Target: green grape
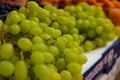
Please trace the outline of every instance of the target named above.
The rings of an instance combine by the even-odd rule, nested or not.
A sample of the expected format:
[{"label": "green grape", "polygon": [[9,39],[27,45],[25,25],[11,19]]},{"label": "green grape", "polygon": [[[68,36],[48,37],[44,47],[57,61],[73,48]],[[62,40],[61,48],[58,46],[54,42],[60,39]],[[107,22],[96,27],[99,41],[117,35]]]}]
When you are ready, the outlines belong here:
[{"label": "green grape", "polygon": [[49,34],[50,35],[52,36],[50,37],[55,37],[55,29],[51,27],[47,27],[45,30],[45,33]]},{"label": "green grape", "polygon": [[86,52],[93,50],[93,43],[90,41],[88,40],[84,42],[84,48]]},{"label": "green grape", "polygon": [[59,29],[60,24],[59,26],[58,22],[54,22],[50,25],[54,28],[57,29]]},{"label": "green grape", "polygon": [[44,64],[38,64],[34,66],[33,69],[34,72],[37,77],[41,80],[50,80],[51,72],[49,68]]},{"label": "green grape", "polygon": [[38,18],[41,19],[45,19],[49,17],[50,16],[50,12],[44,9],[40,8],[39,7],[38,14]]},{"label": "green grape", "polygon": [[33,64],[39,64],[44,63],[45,59],[44,55],[43,54],[43,53],[36,51],[34,52],[32,52],[31,56],[30,54],[30,59]]},{"label": "green grape", "polygon": [[30,17],[29,20],[34,21],[38,23],[39,23],[39,21],[38,17]]},{"label": "green grape", "polygon": [[11,23],[16,24],[18,24],[19,23],[21,19],[18,13],[12,13],[12,12],[8,15],[9,17],[7,18],[9,18]]},{"label": "green grape", "polygon": [[78,47],[79,51],[79,55],[80,54],[84,53],[84,49],[80,46]]},{"label": "green grape", "polygon": [[0,64],[0,74],[6,77],[7,77],[11,76],[14,72],[15,67],[14,66],[11,62],[7,61],[1,61]]},{"label": "green grape", "polygon": [[15,35],[20,33],[20,26],[17,24],[13,24],[9,26],[9,31],[10,33]]},{"label": "green grape", "polygon": [[59,52],[58,48],[52,45],[48,47],[48,52],[49,52],[54,56],[58,55],[59,53]]},{"label": "green grape", "polygon": [[105,41],[101,38],[95,38],[95,42],[97,47],[102,47],[106,45],[106,41]]},{"label": "green grape", "polygon": [[7,25],[11,25],[12,24],[10,19],[8,18],[6,18],[5,23]]},{"label": "green grape", "polygon": [[76,25],[76,22],[74,20],[68,19],[66,25],[67,25],[69,29],[73,29]]},{"label": "green grape", "polygon": [[38,23],[34,21],[30,21],[30,25],[32,28],[39,27],[39,24]]},{"label": "green grape", "polygon": [[75,7],[76,11],[75,9],[76,14],[79,13],[83,12],[83,8],[80,6],[76,5]]},{"label": "green grape", "polygon": [[11,58],[14,52],[14,48],[12,44],[10,43],[5,43],[1,46],[0,53],[1,58],[6,59],[7,59]]},{"label": "green grape", "polygon": [[81,64],[85,64],[87,61],[87,57],[83,54],[78,55],[79,57],[79,63]]},{"label": "green grape", "polygon": [[61,25],[63,25],[67,24],[68,19],[66,19],[68,18],[63,16],[59,16],[57,18],[57,22]]},{"label": "green grape", "polygon": [[31,50],[31,48],[33,45],[31,40],[27,38],[20,38],[17,42],[17,46],[21,49],[25,51],[27,51]]},{"label": "green grape", "polygon": [[8,59],[11,63],[15,64],[18,60],[18,56],[15,55],[15,54],[9,59]]},{"label": "green grape", "polygon": [[19,13],[19,15],[21,19],[21,20],[25,20],[26,18],[26,17],[23,13]]},{"label": "green grape", "polygon": [[57,9],[57,8],[50,4],[46,4],[44,7],[44,9],[52,13],[54,13]]},{"label": "green grape", "polygon": [[48,50],[48,48],[46,44],[42,43],[37,43],[32,46],[32,51],[39,51],[44,52]]},{"label": "green grape", "polygon": [[61,77],[59,73],[54,71],[51,73],[50,79],[48,80],[61,80]]},{"label": "green grape", "polygon": [[119,39],[120,37],[120,27],[115,27],[114,32],[115,30],[115,33]]},{"label": "green grape", "polygon": [[83,28],[84,29],[88,29],[89,25],[90,25],[90,21],[86,19],[87,20],[83,20],[83,26],[82,24]]},{"label": "green grape", "polygon": [[85,39],[83,35],[78,35],[80,42],[81,44]]},{"label": "green grape", "polygon": [[109,25],[111,24],[105,23],[103,26],[105,32],[112,32],[113,30],[111,26]]},{"label": "green grape", "polygon": [[83,75],[81,73],[73,75],[73,79],[71,80],[83,80]]},{"label": "green grape", "polygon": [[72,41],[73,41],[73,39],[72,35],[68,34],[64,34],[63,36],[67,41],[68,43]]},{"label": "green grape", "polygon": [[46,33],[44,33],[39,36],[44,40],[49,40],[51,37],[52,36]]},{"label": "green grape", "polygon": [[40,21],[47,24],[48,25],[50,25],[52,21],[51,20],[50,18],[44,18],[46,19],[41,19]]},{"label": "green grape", "polygon": [[90,29],[96,29],[97,27],[97,23],[94,21],[90,21],[90,27],[89,25]]},{"label": "green grape", "polygon": [[104,18],[96,18],[96,22],[98,26],[102,26],[105,22]]},{"label": "green grape", "polygon": [[24,14],[26,17],[28,13],[28,9],[26,7],[22,6],[23,7],[19,8],[18,12]]},{"label": "green grape", "polygon": [[89,16],[84,12],[79,13],[77,15],[77,19],[85,19]]},{"label": "green grape", "polygon": [[50,19],[54,21],[55,20],[56,20],[58,16],[57,15],[56,13],[51,13],[50,18]]},{"label": "green grape", "polygon": [[111,32],[106,34],[108,36],[106,36],[108,41],[111,41],[115,39],[115,37],[116,37],[114,32]]},{"label": "green grape", "polygon": [[26,80],[28,75],[28,69],[26,63],[23,61],[18,61],[16,62],[15,71],[15,80]]},{"label": "green grape", "polygon": [[71,13],[75,12],[75,8],[76,9],[74,5],[68,5],[70,6],[66,6],[65,5],[64,10],[70,12]]},{"label": "green grape", "polygon": [[73,53],[71,49],[67,48],[66,48],[64,49],[63,50],[62,56],[64,57],[64,58],[66,62],[66,64],[68,64],[72,62],[78,62],[78,58],[77,54]]},{"label": "green grape", "polygon": [[35,11],[39,9],[36,9],[40,6],[34,1],[29,1],[26,6],[27,6],[27,7],[29,10],[34,12]]},{"label": "green grape", "polygon": [[87,35],[90,39],[94,39],[96,36],[96,32],[93,30],[88,30]]},{"label": "green grape", "polygon": [[54,61],[54,57],[51,53],[47,52],[44,52],[43,54],[45,58],[45,63],[50,63]]},{"label": "green grape", "polygon": [[81,68],[82,68],[80,64],[76,63],[71,63],[67,65],[67,70],[72,74],[79,74],[81,72]]},{"label": "green grape", "polygon": [[60,27],[59,27],[61,31],[63,34],[67,34],[69,31],[67,26],[65,25],[60,25]]},{"label": "green grape", "polygon": [[20,28],[22,33],[26,33],[30,31],[31,27],[30,22],[29,20],[22,20],[20,24]]},{"label": "green grape", "polygon": [[64,10],[62,9],[56,9],[55,13],[59,16],[63,16],[64,14]]},{"label": "green grape", "polygon": [[82,30],[83,20],[82,19],[78,19],[76,22],[76,28],[80,30],[81,28]]},{"label": "green grape", "polygon": [[96,27],[95,31],[97,34],[101,34],[103,31],[104,30],[102,26],[97,26],[99,27]]},{"label": "green grape", "polygon": [[39,36],[43,33],[43,29],[39,27],[35,27],[31,29],[30,32],[31,34],[35,36]]},{"label": "green grape", "polygon": [[80,38],[78,34],[73,34],[72,37],[73,35],[73,40],[78,42],[78,44],[82,41],[78,38]]},{"label": "green grape", "polygon": [[57,58],[56,62],[55,60],[55,65],[57,68],[57,69],[59,72],[65,69],[66,65],[64,58]]},{"label": "green grape", "polygon": [[80,31],[76,28],[72,28],[74,29],[71,29],[69,33],[72,34],[78,34],[79,32]]},{"label": "green grape", "polygon": [[57,29],[55,31],[54,37],[56,38],[61,36],[62,34],[61,30]]},{"label": "green grape", "polygon": [[52,71],[58,72],[57,71],[57,67],[55,65],[51,64],[47,64],[47,67]]},{"label": "green grape", "polygon": [[70,72],[66,70],[64,70],[60,72],[60,74],[62,79],[60,80],[72,80],[72,76]]},{"label": "green grape", "polygon": [[48,26],[46,23],[41,22],[40,21],[39,26],[44,29],[49,27]]},{"label": "green grape", "polygon": [[43,39],[42,38],[38,36],[34,36],[34,38],[32,40],[33,43],[44,43]]},{"label": "green grape", "polygon": [[66,46],[67,40],[63,37],[58,37],[56,43],[56,44],[60,49],[64,49]]}]

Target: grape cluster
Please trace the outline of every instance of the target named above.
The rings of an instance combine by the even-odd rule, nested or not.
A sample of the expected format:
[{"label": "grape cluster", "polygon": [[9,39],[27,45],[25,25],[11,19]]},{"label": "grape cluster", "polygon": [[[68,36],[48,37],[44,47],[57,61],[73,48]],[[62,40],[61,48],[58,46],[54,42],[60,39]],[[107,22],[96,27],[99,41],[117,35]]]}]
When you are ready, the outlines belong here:
[{"label": "grape cluster", "polygon": [[[91,6],[85,3],[81,3],[76,5],[69,5],[67,6],[63,9],[58,9],[55,7],[49,4],[45,5],[43,8],[39,6],[36,2],[32,1],[30,1],[25,5],[27,6],[22,7],[17,11],[12,11],[8,14],[4,23],[0,21],[0,71],[0,79],[17,80],[82,80],[83,78],[82,74],[81,73],[82,65],[86,63],[87,62],[87,58],[86,57],[83,53],[103,46],[109,41],[114,39],[115,35],[114,30],[114,26],[110,20],[106,18],[101,8],[93,6]],[[116,29],[115,28],[117,35],[120,29]]]},{"label": "grape cluster", "polygon": [[16,11],[16,10],[12,11],[8,14],[4,23],[0,20],[0,72],[0,79],[6,80],[80,80],[84,79],[81,73],[82,65],[86,63],[87,61],[87,57],[83,54],[84,50],[83,49],[79,44],[83,42],[84,40],[84,36],[82,35],[77,35],[79,34],[79,30],[75,27],[76,25],[76,20],[74,16],[70,15],[70,13],[62,9],[58,9],[56,8],[51,5],[47,5],[42,8],[35,2],[33,1],[29,1],[26,5],[25,7],[21,7],[20,9]]},{"label": "grape cluster", "polygon": [[64,8],[64,10],[69,12],[73,17],[74,15],[74,17],[76,21],[76,26],[75,26],[78,30],[80,35],[84,36],[84,41],[80,44],[79,45],[83,46],[84,50],[87,52],[97,48],[105,46],[107,42],[113,40],[115,38],[114,27],[115,27],[113,23],[106,17],[101,7],[96,7],[93,5],[89,5],[86,3],[80,3],[75,6],[73,5],[69,5]]}]

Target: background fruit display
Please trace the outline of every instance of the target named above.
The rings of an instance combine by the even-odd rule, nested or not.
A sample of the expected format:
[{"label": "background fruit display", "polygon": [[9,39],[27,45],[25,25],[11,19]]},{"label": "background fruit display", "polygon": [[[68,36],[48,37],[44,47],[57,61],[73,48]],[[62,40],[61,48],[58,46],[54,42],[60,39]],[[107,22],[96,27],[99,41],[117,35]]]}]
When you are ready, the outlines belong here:
[{"label": "background fruit display", "polygon": [[82,74],[81,73],[82,65],[86,63],[87,59],[85,55],[84,56],[84,52],[88,52],[97,48],[105,46],[107,42],[112,41],[116,36],[116,35],[120,37],[120,27],[115,27],[113,23],[106,16],[103,11],[101,7],[92,6],[88,4],[83,2],[75,5],[69,5],[64,7],[64,9],[59,9],[55,7],[50,4],[45,5],[43,8],[39,6],[36,2],[32,1],[30,1],[26,4],[27,5],[22,7],[18,10],[11,11],[7,16],[5,21],[4,23],[1,19],[0,22],[0,79],[3,80],[57,80],[82,80],[83,78]]}]

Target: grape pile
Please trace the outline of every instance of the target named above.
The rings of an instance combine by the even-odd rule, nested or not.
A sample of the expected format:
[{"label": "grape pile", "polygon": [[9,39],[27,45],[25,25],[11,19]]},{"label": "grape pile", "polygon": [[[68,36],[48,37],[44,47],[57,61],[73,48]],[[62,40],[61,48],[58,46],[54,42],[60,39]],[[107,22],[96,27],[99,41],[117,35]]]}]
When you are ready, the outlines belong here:
[{"label": "grape pile", "polygon": [[101,47],[105,45],[107,41],[112,40],[114,39],[115,35],[113,31],[114,30],[114,26],[110,20],[106,18],[103,12],[100,8],[94,6],[90,6],[85,3],[81,3],[77,5],[71,5],[67,6],[63,9],[58,9],[49,4],[44,6],[43,8],[39,7],[39,5],[33,1],[29,1],[26,5],[25,7],[21,7],[18,11],[12,11],[8,14],[4,23],[0,21],[0,71],[0,79],[5,80],[82,80],[83,78],[82,74],[81,73],[82,65],[86,63],[87,62],[87,58],[86,57],[83,53],[97,48],[97,47]]}]

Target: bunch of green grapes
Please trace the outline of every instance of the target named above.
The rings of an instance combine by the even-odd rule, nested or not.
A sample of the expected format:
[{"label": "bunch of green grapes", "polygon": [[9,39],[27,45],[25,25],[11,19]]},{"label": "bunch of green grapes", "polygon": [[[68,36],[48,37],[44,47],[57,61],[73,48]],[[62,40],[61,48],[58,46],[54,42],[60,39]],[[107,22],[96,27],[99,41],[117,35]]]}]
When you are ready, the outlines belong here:
[{"label": "bunch of green grapes", "polygon": [[65,11],[62,9],[58,9],[54,7],[51,5],[47,5],[43,8],[40,7],[37,3],[33,1],[29,1],[26,5],[26,6],[22,7],[18,10],[11,11],[7,16],[5,22],[0,21],[0,73],[0,79],[15,80],[75,80],[82,80],[83,78],[82,74],[81,73],[82,65],[86,63],[87,61],[87,57],[82,53],[84,52],[83,47],[79,44],[83,42],[85,40],[84,36],[79,34],[79,30],[75,27],[76,25],[76,21],[75,17],[70,14],[69,12]]},{"label": "bunch of green grapes", "polygon": [[97,7],[93,5],[88,5],[87,3],[81,2],[83,3],[79,3],[76,5],[69,5],[64,8],[64,10],[69,12],[70,14],[70,15],[74,16],[74,17],[76,20],[76,24],[75,28],[77,28],[79,32],[80,35],[84,36],[84,42],[80,43],[80,46],[81,44],[86,52],[87,52],[97,48],[105,46],[107,42],[113,40],[115,38],[114,27],[113,23],[107,18],[103,11],[101,7]]}]

